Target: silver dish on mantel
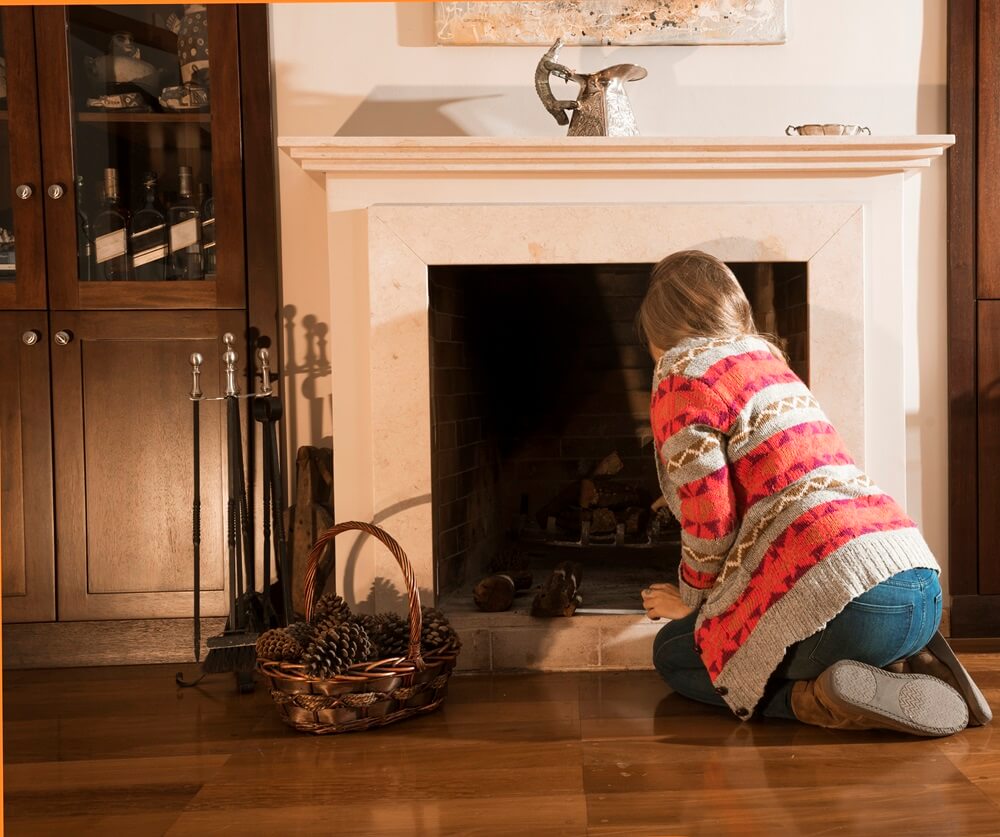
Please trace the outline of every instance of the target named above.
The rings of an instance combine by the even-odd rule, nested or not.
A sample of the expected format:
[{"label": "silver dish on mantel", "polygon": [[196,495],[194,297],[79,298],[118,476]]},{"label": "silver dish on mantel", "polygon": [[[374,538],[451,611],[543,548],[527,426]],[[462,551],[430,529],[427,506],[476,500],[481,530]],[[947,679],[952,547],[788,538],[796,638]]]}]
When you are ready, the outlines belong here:
[{"label": "silver dish on mantel", "polygon": [[795,126],[789,125],[785,130],[786,135],[816,136],[823,135],[851,136],[862,135],[871,135],[871,131],[868,127],[851,124],[829,123],[824,124],[814,123]]}]

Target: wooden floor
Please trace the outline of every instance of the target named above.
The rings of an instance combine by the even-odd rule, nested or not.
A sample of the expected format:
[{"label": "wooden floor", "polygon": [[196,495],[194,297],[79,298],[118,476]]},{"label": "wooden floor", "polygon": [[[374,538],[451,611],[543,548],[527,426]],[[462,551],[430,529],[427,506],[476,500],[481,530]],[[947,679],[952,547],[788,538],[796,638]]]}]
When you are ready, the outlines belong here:
[{"label": "wooden floor", "polygon": [[[237,696],[228,677],[218,677],[201,690],[177,691],[172,682],[174,666],[6,673],[4,680],[6,825],[9,835],[410,835],[795,835],[1000,835],[1000,725],[969,730],[946,740],[923,740],[892,734],[830,732],[789,722],[737,723],[732,717],[674,696],[650,673],[456,676],[443,711],[372,732],[318,738],[295,733],[279,723],[263,687],[250,696]],[[964,657],[996,708],[1000,708],[1000,654],[969,654]]]}]

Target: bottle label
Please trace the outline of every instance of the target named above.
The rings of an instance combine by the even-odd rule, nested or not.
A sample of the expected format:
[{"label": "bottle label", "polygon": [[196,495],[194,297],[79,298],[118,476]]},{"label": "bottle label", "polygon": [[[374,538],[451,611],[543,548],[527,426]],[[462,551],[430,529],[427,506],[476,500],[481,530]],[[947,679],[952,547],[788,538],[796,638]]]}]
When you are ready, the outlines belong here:
[{"label": "bottle label", "polygon": [[103,263],[115,258],[123,256],[126,252],[126,234],[124,228],[113,232],[98,236],[95,240],[95,259],[97,263]]},{"label": "bottle label", "polygon": [[168,254],[168,249],[164,239],[165,224],[159,224],[131,234],[133,258],[132,262],[134,267],[137,268],[166,258]]},{"label": "bottle label", "polygon": [[164,243],[136,252],[133,258],[133,266],[137,268],[166,258],[167,254],[167,247]]},{"label": "bottle label", "polygon": [[171,226],[170,231],[170,248],[172,252],[180,251],[197,243],[199,238],[199,226],[197,217],[193,217],[189,219]]}]

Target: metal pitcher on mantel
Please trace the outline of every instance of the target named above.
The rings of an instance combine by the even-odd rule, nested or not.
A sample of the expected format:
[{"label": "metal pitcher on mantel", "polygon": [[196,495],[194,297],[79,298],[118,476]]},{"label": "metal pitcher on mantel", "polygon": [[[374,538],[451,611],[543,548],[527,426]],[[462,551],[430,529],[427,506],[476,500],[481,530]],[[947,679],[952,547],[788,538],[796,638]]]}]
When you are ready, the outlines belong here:
[{"label": "metal pitcher on mantel", "polygon": [[[559,38],[539,61],[535,74],[535,88],[542,103],[560,125],[569,124],[568,136],[635,136],[639,133],[625,88],[625,82],[640,80],[647,76],[647,69],[633,64],[621,64],[612,66],[591,74],[578,73],[558,63],[558,54],[563,44]],[[559,100],[552,93],[549,79],[552,75],[578,84],[580,88],[577,100]],[[572,120],[567,115],[567,110],[572,111]]]}]

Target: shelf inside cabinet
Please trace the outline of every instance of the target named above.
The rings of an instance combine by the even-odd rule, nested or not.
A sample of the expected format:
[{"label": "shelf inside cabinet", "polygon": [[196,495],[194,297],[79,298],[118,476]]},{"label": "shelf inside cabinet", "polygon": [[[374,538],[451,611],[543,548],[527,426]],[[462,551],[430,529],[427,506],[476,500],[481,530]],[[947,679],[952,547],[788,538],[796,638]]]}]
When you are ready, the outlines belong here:
[{"label": "shelf inside cabinet", "polygon": [[90,112],[84,111],[77,114],[78,121],[86,123],[128,123],[151,124],[209,124],[211,120],[211,112],[183,113],[153,113],[134,112],[120,113]]}]

